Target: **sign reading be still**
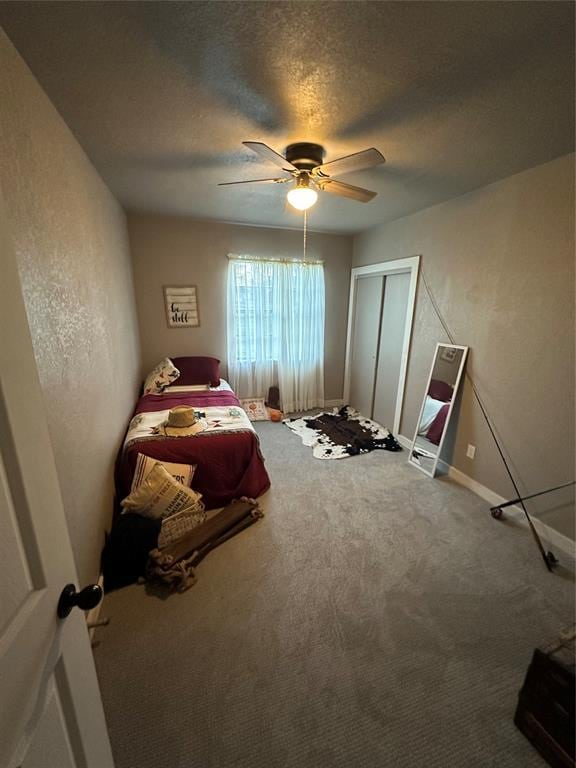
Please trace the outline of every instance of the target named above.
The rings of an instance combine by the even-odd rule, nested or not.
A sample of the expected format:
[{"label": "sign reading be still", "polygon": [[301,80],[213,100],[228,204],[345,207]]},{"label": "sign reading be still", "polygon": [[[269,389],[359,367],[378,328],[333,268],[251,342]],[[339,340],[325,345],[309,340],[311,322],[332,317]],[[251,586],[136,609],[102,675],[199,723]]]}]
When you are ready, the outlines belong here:
[{"label": "sign reading be still", "polygon": [[164,292],[168,327],[196,327],[200,325],[198,307],[196,286],[178,286],[170,287],[164,286]]}]

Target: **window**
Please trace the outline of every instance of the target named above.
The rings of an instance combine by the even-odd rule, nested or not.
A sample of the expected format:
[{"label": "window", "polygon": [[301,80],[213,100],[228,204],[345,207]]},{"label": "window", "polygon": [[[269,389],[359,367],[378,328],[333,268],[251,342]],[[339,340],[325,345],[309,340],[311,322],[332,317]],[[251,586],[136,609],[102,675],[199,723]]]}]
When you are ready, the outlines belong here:
[{"label": "window", "polygon": [[241,397],[264,397],[270,385],[278,383],[284,409],[288,411],[313,407],[323,404],[324,326],[324,272],[322,263],[274,261],[243,258],[230,258],[228,274],[228,367],[232,386]]}]

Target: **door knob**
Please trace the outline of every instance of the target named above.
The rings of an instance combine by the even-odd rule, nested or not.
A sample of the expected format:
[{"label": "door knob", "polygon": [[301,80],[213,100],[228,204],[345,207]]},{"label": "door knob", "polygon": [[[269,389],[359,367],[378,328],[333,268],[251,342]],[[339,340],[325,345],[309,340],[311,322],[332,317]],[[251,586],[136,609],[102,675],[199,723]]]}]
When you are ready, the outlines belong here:
[{"label": "door knob", "polygon": [[64,587],[59,599],[57,609],[57,614],[60,619],[67,618],[73,607],[77,607],[83,610],[90,610],[99,604],[103,595],[102,588],[96,584],[92,584],[77,592],[74,584],[69,584]]}]

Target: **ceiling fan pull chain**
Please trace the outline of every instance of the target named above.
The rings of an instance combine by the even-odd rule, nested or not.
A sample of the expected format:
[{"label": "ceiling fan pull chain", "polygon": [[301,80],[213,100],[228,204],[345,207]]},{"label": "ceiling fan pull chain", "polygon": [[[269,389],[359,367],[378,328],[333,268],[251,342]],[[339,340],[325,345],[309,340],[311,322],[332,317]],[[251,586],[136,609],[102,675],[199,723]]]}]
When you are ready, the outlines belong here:
[{"label": "ceiling fan pull chain", "polygon": [[304,222],[303,245],[303,257],[304,261],[306,260],[307,242],[307,210],[304,210]]}]

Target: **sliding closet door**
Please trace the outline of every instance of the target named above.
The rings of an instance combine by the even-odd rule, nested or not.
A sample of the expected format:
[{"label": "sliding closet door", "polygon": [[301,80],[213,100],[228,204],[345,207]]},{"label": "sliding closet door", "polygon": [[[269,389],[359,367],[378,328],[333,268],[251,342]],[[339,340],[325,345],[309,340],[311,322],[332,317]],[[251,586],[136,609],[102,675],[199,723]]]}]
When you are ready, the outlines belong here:
[{"label": "sliding closet door", "polygon": [[377,356],[383,284],[383,276],[363,277],[357,280],[350,383],[350,405],[358,410],[366,417],[371,417],[374,392],[374,384]]},{"label": "sliding closet door", "polygon": [[401,273],[386,276],[377,369],[373,416],[374,420],[392,430],[393,428],[400,374],[410,283],[410,273]]}]

